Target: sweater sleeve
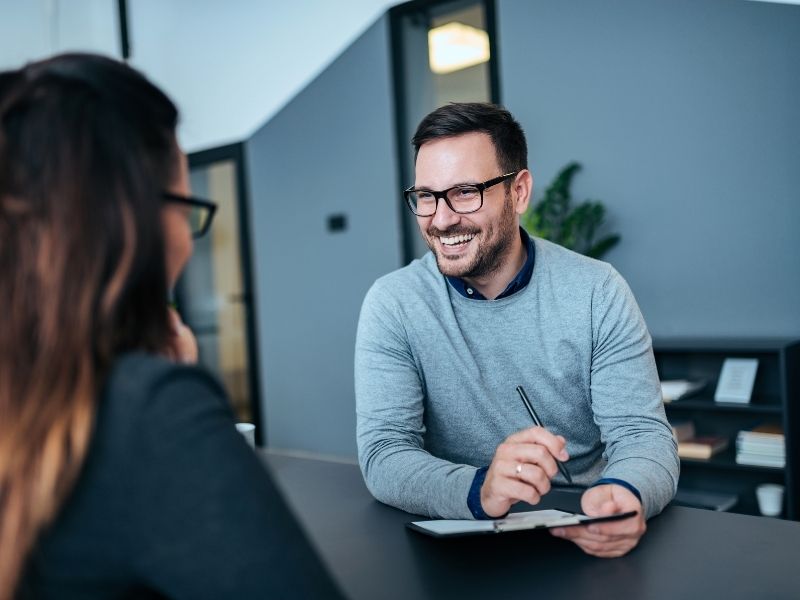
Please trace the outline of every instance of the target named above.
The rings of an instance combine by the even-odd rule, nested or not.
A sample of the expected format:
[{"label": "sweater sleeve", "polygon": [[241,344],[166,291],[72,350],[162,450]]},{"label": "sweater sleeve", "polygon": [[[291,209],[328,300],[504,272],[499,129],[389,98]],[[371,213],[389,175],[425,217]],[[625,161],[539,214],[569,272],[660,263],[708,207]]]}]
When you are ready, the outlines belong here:
[{"label": "sweater sleeve", "polygon": [[664,412],[658,375],[652,350],[652,343],[643,318],[630,289],[621,276],[614,269],[594,294],[592,310],[593,316],[592,330],[593,344],[591,372],[591,399],[594,419],[600,430],[607,463],[602,477],[625,480],[641,492],[644,511],[648,518],[660,512],[675,494],[679,473],[677,448]]},{"label": "sweater sleeve", "polygon": [[214,380],[197,368],[172,367],[151,386],[138,426],[138,443],[129,450],[140,455],[134,471],[125,475],[135,481],[130,528],[138,580],[171,598],[283,597],[288,598],[339,597],[337,591],[257,456],[238,433],[225,396]]},{"label": "sweater sleeve", "polygon": [[359,462],[367,487],[376,499],[409,512],[433,517],[473,519],[467,503],[470,487],[477,470],[474,466],[453,463],[435,457],[424,449],[424,387],[402,323],[400,309],[380,286],[380,279],[368,293],[363,304],[358,327],[355,352],[355,384],[357,419],[357,439]]}]

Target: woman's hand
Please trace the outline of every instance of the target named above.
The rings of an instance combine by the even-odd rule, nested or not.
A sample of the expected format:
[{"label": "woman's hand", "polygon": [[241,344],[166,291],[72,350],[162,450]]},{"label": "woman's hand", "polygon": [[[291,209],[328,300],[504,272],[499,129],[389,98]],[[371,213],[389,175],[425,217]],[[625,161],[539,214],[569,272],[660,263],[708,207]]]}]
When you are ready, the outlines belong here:
[{"label": "woman's hand", "polygon": [[183,323],[177,311],[173,308],[169,306],[170,332],[170,339],[167,347],[164,353],[167,357],[176,362],[186,364],[196,364],[198,360],[198,348],[196,339],[190,328]]}]

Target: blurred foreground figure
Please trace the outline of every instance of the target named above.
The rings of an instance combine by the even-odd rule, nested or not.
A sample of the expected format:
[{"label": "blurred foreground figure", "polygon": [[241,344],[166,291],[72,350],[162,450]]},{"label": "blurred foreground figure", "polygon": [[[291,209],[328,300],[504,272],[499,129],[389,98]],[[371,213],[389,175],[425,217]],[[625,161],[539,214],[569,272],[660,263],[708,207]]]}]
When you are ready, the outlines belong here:
[{"label": "blurred foreground figure", "polygon": [[136,71],[107,57],[63,55],[0,74],[0,362],[0,600],[19,598],[169,597],[174,598],[318,598],[339,596],[259,461],[237,430],[223,390],[207,373],[189,364],[197,357],[195,339],[167,305],[167,294],[192,253],[192,239],[208,230],[214,204],[190,198],[186,159],[176,143],[177,110],[168,98]]}]

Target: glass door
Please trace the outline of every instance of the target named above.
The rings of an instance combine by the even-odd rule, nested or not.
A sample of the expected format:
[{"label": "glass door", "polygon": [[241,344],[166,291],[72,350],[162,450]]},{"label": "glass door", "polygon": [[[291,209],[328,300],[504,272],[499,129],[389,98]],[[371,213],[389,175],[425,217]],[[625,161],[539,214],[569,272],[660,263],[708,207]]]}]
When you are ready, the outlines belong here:
[{"label": "glass door", "polygon": [[193,194],[214,201],[219,206],[214,221],[207,235],[195,241],[194,254],[176,287],[175,300],[184,321],[194,331],[199,347],[200,362],[219,378],[225,387],[238,421],[256,423],[256,438],[261,444],[257,368],[250,270],[247,210],[245,194],[243,152],[241,143],[189,154],[190,178]]},{"label": "glass door", "polygon": [[[496,48],[494,37],[494,0],[441,0],[436,2],[422,2],[414,1],[394,7],[390,12],[392,35],[395,96],[401,183],[404,187],[413,184],[414,160],[411,138],[422,118],[436,108],[450,102],[499,102]],[[421,257],[428,249],[418,231],[416,220],[401,200],[405,262]]]}]

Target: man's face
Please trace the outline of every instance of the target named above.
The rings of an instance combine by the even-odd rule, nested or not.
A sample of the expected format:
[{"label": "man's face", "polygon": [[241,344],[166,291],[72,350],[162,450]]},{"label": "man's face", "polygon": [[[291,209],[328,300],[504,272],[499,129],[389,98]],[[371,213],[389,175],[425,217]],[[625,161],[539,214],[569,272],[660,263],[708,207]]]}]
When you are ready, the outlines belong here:
[{"label": "man's face", "polygon": [[[454,212],[440,199],[434,216],[416,217],[422,236],[436,257],[438,268],[444,275],[470,279],[486,277],[497,271],[508,257],[515,236],[519,238],[518,221],[519,203],[513,198],[514,192],[507,194],[505,185],[501,183],[484,190],[483,206],[475,213],[461,214]],[[504,174],[497,163],[495,149],[490,137],[483,133],[470,133],[426,142],[420,147],[416,162],[415,188],[439,191],[464,183],[481,183]]]}]

